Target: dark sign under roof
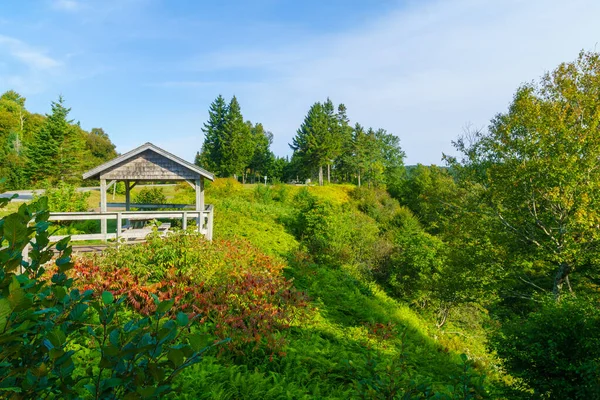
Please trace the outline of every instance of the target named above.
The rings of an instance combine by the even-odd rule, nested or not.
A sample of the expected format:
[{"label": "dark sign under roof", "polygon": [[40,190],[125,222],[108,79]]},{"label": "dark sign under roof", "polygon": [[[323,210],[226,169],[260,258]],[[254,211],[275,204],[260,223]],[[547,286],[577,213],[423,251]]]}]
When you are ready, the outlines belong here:
[{"label": "dark sign under roof", "polygon": [[87,172],[83,174],[83,179],[131,180],[146,181],[156,180],[160,181],[175,180],[188,180],[205,178],[213,181],[215,175],[170,153],[148,142],[143,145],[124,154]]}]

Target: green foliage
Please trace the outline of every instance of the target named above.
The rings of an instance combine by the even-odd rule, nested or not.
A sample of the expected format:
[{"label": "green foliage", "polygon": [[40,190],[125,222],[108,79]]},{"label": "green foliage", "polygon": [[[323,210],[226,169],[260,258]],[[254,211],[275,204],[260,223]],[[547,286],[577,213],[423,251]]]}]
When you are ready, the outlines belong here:
[{"label": "green foliage", "polygon": [[[90,192],[86,191],[78,191],[76,186],[61,181],[57,186],[51,186],[47,185],[44,190],[44,195],[48,200],[48,209],[53,212],[83,212],[88,211],[88,200],[90,196]],[[41,197],[37,195],[34,195],[34,201]]]},{"label": "green foliage", "polygon": [[[586,267],[586,253],[595,252],[599,235],[597,227],[600,220],[597,199],[600,195],[600,173],[597,166],[600,155],[600,141],[596,131],[600,121],[600,112],[597,107],[597,93],[600,86],[600,56],[596,53],[582,53],[575,62],[562,64],[552,72],[545,75],[539,84],[530,84],[519,88],[507,113],[500,114],[492,121],[488,132],[477,132],[472,138],[461,138],[455,145],[464,155],[461,163],[453,163],[461,174],[483,186],[482,199],[496,216],[497,225],[504,230],[513,252],[530,260],[544,260],[550,289],[559,297],[564,285],[568,286],[571,273]],[[596,276],[598,272],[593,268],[589,273]]]},{"label": "green foliage", "polygon": [[209,170],[214,172],[218,175],[222,175],[221,164],[223,157],[223,142],[224,128],[227,112],[227,105],[223,97],[220,94],[210,106],[209,113],[209,119],[204,125],[202,129],[205,135],[201,152],[197,155],[196,164]]},{"label": "green foliage", "polygon": [[135,196],[133,202],[139,204],[167,204],[167,199],[163,189],[160,187],[143,187]]},{"label": "green foliage", "polygon": [[[86,145],[90,152],[93,158],[92,162],[89,163],[92,167],[103,163],[117,157],[117,153],[115,149],[116,146],[111,142],[107,133],[101,128],[92,128],[90,132],[86,136]],[[124,182],[118,182],[122,184]]]},{"label": "green foliage", "polygon": [[368,182],[369,186],[387,186],[395,193],[399,191],[404,177],[403,159],[405,155],[400,147],[399,138],[382,129],[376,130],[370,128],[366,131],[358,122],[354,128],[350,127],[345,105],[339,104],[336,114],[332,101],[328,99],[323,103],[315,103],[309,110],[290,146],[294,152],[286,174],[288,180],[295,180],[297,176],[312,177],[314,171],[318,170],[319,184],[323,186],[323,167],[327,165],[329,183],[331,169],[333,169],[333,178],[339,182],[352,182],[356,175],[358,186],[363,182]]},{"label": "green foliage", "polygon": [[[19,398],[45,397],[76,398],[159,398],[174,390],[173,380],[183,369],[200,361],[203,353],[211,347],[198,334],[186,334],[194,323],[184,314],[178,314],[174,321],[168,312],[174,304],[173,300],[156,301],[156,312],[145,318],[132,318],[129,312],[124,313],[121,308],[124,297],[116,299],[111,292],[81,291],[74,287],[74,280],[67,277],[67,273],[73,266],[68,238],[56,243],[58,254],[53,267],[47,264],[53,256],[52,245],[49,241],[47,198],[41,198],[29,205],[23,204],[17,212],[0,219],[0,243],[7,243],[0,251],[0,356],[0,390],[2,397]],[[31,246],[30,260],[22,258],[24,246]],[[19,274],[19,267],[26,273]]]},{"label": "green foliage", "polygon": [[235,95],[227,105],[225,100],[220,94],[210,106],[209,113],[209,120],[204,124],[203,131],[205,135],[202,150],[196,155],[196,164],[215,172],[219,177],[240,176],[245,184],[248,169],[254,178],[263,176],[269,170],[273,170],[273,165],[276,161],[270,149],[273,137],[272,133],[265,130],[262,124],[258,123],[254,125],[248,121],[244,121],[239,102]]},{"label": "green foliage", "polygon": [[524,383],[524,390],[533,389],[536,398],[565,399],[591,399],[600,397],[600,349],[598,345],[600,338],[600,313],[594,299],[566,296],[558,303],[551,298],[545,298],[539,309],[521,318],[515,318],[505,322],[493,341],[495,349],[505,361],[505,366],[510,373]]},{"label": "green foliage", "polygon": [[329,99],[323,104],[318,102],[312,105],[290,146],[305,167],[313,170],[318,169],[319,173],[319,184],[323,186],[323,166],[330,163],[338,154],[342,144],[338,122],[334,114],[333,104]]},{"label": "green foliage", "polygon": [[41,186],[47,181],[51,183],[62,181],[76,183],[81,181],[81,173],[86,169],[92,168],[116,156],[113,145],[107,135],[100,129],[95,128],[89,133],[67,119],[69,111],[64,105],[62,98],[52,104],[52,112],[46,116],[29,113],[25,107],[25,98],[10,89],[0,97],[0,176],[6,177],[5,188],[14,190]]},{"label": "green foliage", "polygon": [[165,238],[151,237],[146,244],[126,246],[106,251],[103,255],[92,260],[79,260],[74,269],[83,288],[107,289],[118,295],[122,295],[133,308],[145,314],[151,314],[157,309],[151,293],[156,293],[159,299],[176,299],[175,309],[194,315],[200,315],[204,321],[210,322],[210,332],[220,339],[231,338],[230,347],[241,352],[262,345],[271,352],[279,350],[284,340],[284,332],[304,304],[304,299],[281,274],[283,265],[271,257],[264,255],[246,242],[207,241],[200,235],[180,231]]}]

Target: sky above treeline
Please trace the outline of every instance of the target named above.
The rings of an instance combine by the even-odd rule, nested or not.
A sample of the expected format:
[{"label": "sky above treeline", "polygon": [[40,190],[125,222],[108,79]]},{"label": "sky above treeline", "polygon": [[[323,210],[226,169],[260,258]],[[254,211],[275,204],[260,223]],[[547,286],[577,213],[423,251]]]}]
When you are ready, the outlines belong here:
[{"label": "sky above treeline", "polygon": [[229,1],[175,0],[4,0],[0,2],[0,91],[14,89],[26,97],[28,110],[45,114],[61,93],[72,110],[70,116],[85,129],[102,126],[122,153],[148,141],[191,161],[203,143],[202,123],[207,120],[209,104],[220,94],[228,99],[236,94],[245,118],[262,124],[274,134],[273,151],[280,156],[292,154],[288,146],[311,104],[329,97],[335,103],[345,103],[351,122],[384,129],[398,136],[407,155],[406,163],[442,164],[441,153],[453,154],[451,142],[467,129],[486,128],[493,115],[506,110],[518,85],[538,79],[545,72],[553,69],[561,62],[574,60],[580,50],[596,50],[600,35],[600,0],[433,0],[429,1],[355,0],[233,0]]}]

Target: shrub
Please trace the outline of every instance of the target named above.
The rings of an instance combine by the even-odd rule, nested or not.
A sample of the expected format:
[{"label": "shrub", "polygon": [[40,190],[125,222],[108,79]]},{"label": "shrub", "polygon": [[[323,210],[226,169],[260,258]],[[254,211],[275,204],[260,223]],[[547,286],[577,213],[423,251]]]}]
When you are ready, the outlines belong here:
[{"label": "shrub", "polygon": [[600,311],[596,300],[566,296],[559,303],[553,298],[544,299],[540,309],[523,318],[512,319],[504,324],[502,329],[493,340],[494,348],[503,359],[508,372],[520,379],[533,390],[537,398],[566,399],[600,399],[600,316]]},{"label": "shrub", "polygon": [[[45,193],[44,195],[47,199],[48,209],[53,212],[84,212],[88,210],[88,199],[91,193],[87,191],[83,192],[77,191],[77,188],[73,185],[61,181],[57,186],[53,187],[49,186],[45,188]],[[40,196],[34,195],[34,201],[40,199]]]},{"label": "shrub", "polygon": [[243,185],[234,178],[218,178],[211,182],[207,183],[207,188],[210,188],[211,192],[215,194],[215,196],[232,195],[241,193],[244,189]]},{"label": "shrub", "polygon": [[134,203],[143,204],[163,204],[167,203],[167,199],[165,194],[162,188],[158,187],[144,187],[138,192],[134,198]]},{"label": "shrub", "polygon": [[255,186],[254,191],[254,198],[258,201],[267,204],[273,201],[274,194],[270,187],[259,184]]},{"label": "shrub", "polygon": [[[0,241],[4,246],[0,251],[0,361],[0,397],[21,398],[147,398],[159,398],[174,390],[173,379],[184,369],[200,361],[203,354],[211,347],[203,334],[188,333],[194,323],[185,313],[171,313],[174,300],[158,302],[155,298],[155,312],[143,318],[132,317],[131,313],[122,309],[123,297],[116,299],[111,292],[82,291],[73,287],[74,281],[66,276],[73,265],[68,238],[56,243],[56,249],[59,253],[53,267],[47,267],[53,255],[48,232],[48,198],[42,197],[31,203],[21,205],[17,212],[0,219]],[[22,258],[23,250],[29,244],[31,261]],[[6,199],[0,199],[0,207],[7,203]]]},{"label": "shrub", "polygon": [[133,308],[145,314],[153,313],[156,308],[151,293],[157,293],[159,299],[175,299],[177,310],[193,315],[201,315],[204,322],[210,322],[214,335],[222,339],[231,338],[230,348],[242,351],[249,347],[254,350],[263,345],[271,351],[281,350],[284,343],[283,333],[305,305],[305,296],[293,289],[292,282],[282,276],[283,264],[264,254],[244,241],[222,241],[208,242],[201,235],[179,232],[163,239],[156,237],[141,245],[126,246],[106,252],[104,256],[86,260],[77,260],[74,271],[82,289],[107,290],[126,297]]}]

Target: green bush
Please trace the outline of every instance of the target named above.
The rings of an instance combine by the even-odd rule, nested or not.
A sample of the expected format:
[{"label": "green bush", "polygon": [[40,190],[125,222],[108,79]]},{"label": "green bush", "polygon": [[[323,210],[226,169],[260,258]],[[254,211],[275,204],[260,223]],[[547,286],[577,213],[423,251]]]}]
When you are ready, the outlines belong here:
[{"label": "green bush", "polygon": [[[68,237],[55,244],[59,254],[52,266],[49,262],[53,256],[52,245],[49,241],[48,200],[43,196],[32,203],[21,205],[18,211],[0,219],[0,241],[4,246],[0,252],[0,398],[23,398],[160,398],[174,390],[174,379],[184,369],[200,361],[210,346],[206,336],[201,333],[188,333],[195,325],[195,321],[182,312],[175,315],[169,311],[174,304],[172,300],[156,301],[156,312],[146,317],[137,317],[122,307],[125,296],[116,299],[111,292],[80,291],[74,287],[74,280],[67,277],[66,272],[73,267]],[[22,258],[23,249],[29,245],[30,260]],[[0,199],[0,206],[4,206],[8,199]]]},{"label": "green bush", "polygon": [[162,188],[158,187],[144,187],[138,192],[134,198],[134,203],[141,204],[166,204],[167,200],[166,196]]},{"label": "green bush", "polygon": [[515,318],[504,323],[502,329],[493,340],[494,348],[504,360],[504,364],[509,373],[525,383],[525,390],[532,389],[536,398],[565,399],[600,399],[600,310],[595,300],[582,297],[565,296],[559,303],[553,297],[544,299],[539,309],[523,318]]},{"label": "green bush", "polygon": [[[46,186],[44,195],[47,199],[48,209],[53,212],[83,212],[88,211],[88,199],[91,193],[89,191],[83,192],[77,191],[77,188],[73,185],[61,181],[56,187]],[[34,195],[34,201],[41,197],[37,195]]]}]

